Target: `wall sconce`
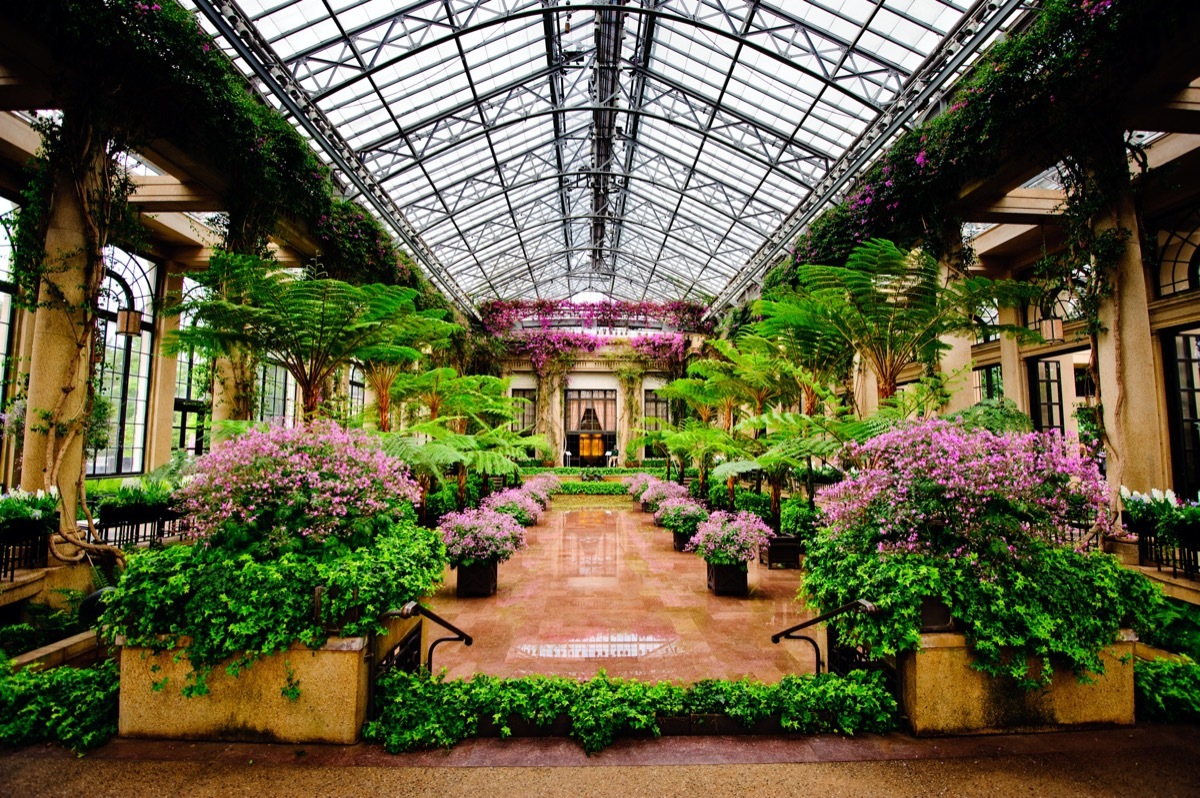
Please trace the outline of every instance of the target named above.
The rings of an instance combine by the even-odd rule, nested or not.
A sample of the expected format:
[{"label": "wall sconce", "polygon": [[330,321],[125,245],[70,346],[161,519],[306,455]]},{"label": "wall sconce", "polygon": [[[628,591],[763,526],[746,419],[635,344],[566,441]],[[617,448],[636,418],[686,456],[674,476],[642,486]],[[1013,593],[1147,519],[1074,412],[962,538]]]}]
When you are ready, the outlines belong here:
[{"label": "wall sconce", "polygon": [[142,316],[141,312],[135,309],[122,308],[117,311],[117,325],[116,334],[125,337],[140,337],[142,333]]},{"label": "wall sconce", "polygon": [[1055,316],[1048,316],[1039,320],[1038,324],[1039,332],[1047,343],[1061,343],[1065,340],[1064,335],[1063,320]]}]

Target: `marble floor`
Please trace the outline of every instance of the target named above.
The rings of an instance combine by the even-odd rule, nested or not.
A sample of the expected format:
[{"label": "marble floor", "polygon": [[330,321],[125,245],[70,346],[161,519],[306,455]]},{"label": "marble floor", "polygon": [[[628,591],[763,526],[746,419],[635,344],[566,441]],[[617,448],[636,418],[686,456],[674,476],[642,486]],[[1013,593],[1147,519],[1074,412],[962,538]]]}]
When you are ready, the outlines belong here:
[{"label": "marble floor", "polygon": [[717,597],[706,589],[706,564],[695,554],[674,552],[671,533],[653,525],[652,516],[630,509],[582,509],[546,512],[541,524],[527,530],[529,547],[499,566],[499,588],[491,598],[455,598],[456,571],[448,570],[445,584],[427,603],[430,608],[474,636],[474,646],[446,643],[435,650],[434,670],[445,668],[452,679],[480,672],[504,677],[543,673],[588,678],[603,668],[609,675],[689,683],[706,678],[752,677],[770,683],[789,673],[811,673],[815,667],[810,646],[793,640],[772,645],[769,635],[812,616],[796,596],[801,574],[796,570],[771,570],[756,562],[749,564],[749,597]]}]

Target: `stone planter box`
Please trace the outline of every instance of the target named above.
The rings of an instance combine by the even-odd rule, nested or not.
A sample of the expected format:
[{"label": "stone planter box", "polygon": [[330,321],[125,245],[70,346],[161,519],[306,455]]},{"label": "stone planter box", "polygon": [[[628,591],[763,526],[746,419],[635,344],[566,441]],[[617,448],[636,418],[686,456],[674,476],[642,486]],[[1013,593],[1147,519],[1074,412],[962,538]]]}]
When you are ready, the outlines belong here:
[{"label": "stone planter box", "polygon": [[[236,677],[228,675],[221,665],[208,674],[209,695],[188,698],[181,695],[190,666],[185,656],[175,662],[176,651],[156,652],[141,647],[122,647],[120,662],[119,734],[126,737],[296,743],[355,744],[367,715],[371,675],[378,660],[420,621],[416,619],[391,619],[385,624],[389,632],[372,640],[362,637],[329,639],[324,646],[315,650],[297,642],[287,651],[258,660]],[[294,702],[280,693],[290,678],[298,682],[299,696]]]},{"label": "stone planter box", "polygon": [[725,565],[707,564],[708,580],[708,589],[717,595],[744,596],[748,593],[747,569],[744,564],[734,565]]},{"label": "stone planter box", "polygon": [[1048,689],[1026,691],[1005,678],[994,678],[970,667],[973,659],[963,635],[954,633],[921,634],[921,650],[902,654],[896,663],[901,706],[915,736],[926,736],[1044,731],[1075,727],[1122,726],[1134,724],[1133,654],[1136,637],[1124,631],[1121,639],[1100,654],[1106,670],[1091,684],[1082,684],[1068,671],[1056,672]]},{"label": "stone planter box", "polygon": [[456,597],[488,597],[495,594],[498,584],[498,562],[492,562],[457,566]]}]

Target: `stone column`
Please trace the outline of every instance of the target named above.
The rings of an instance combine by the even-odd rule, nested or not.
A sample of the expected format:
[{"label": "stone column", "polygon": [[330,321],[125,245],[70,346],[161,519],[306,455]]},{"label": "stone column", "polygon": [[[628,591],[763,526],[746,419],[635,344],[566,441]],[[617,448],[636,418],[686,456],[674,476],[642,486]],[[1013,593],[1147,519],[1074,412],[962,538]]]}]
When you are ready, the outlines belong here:
[{"label": "stone column", "polygon": [[[85,412],[88,376],[91,364],[91,335],[86,333],[84,306],[89,300],[85,290],[87,265],[84,216],[79,203],[74,200],[74,189],[63,176],[56,181],[46,239],[46,262],[40,294],[45,299],[34,315],[30,359],[30,371],[21,481],[21,488],[31,491],[45,489],[55,464],[48,459],[46,421],[42,414],[60,408],[59,418],[64,422],[81,418]],[[73,524],[77,503],[77,481],[83,467],[83,435],[74,437],[61,453],[58,474],[63,524]]]},{"label": "stone column", "polygon": [[1156,390],[1155,358],[1149,317],[1147,280],[1140,245],[1140,232],[1131,194],[1127,190],[1113,202],[1112,214],[1095,220],[1097,232],[1121,226],[1131,233],[1113,275],[1113,294],[1100,306],[1100,321],[1105,330],[1097,336],[1097,358],[1100,394],[1107,445],[1107,476],[1114,495],[1120,485],[1142,492],[1168,484],[1165,456],[1155,434],[1162,426],[1162,404]]},{"label": "stone column", "polygon": [[[938,370],[947,375],[957,375],[957,381],[951,386],[950,397],[943,409],[944,412],[955,412],[972,406],[975,402],[971,373],[973,354],[974,337],[968,334],[946,335],[942,341],[950,347],[941,353]],[[954,278],[948,265],[943,261],[939,266],[939,280],[944,284]]]},{"label": "stone column", "polygon": [[[1001,374],[1004,397],[1014,402],[1022,412],[1029,413],[1030,407],[1026,368],[1022,359],[1018,340],[1008,335],[1001,335],[999,342]],[[1015,326],[1022,323],[1020,308],[1010,307],[1001,307],[998,311],[998,321],[1002,324]]]},{"label": "stone column", "polygon": [[[150,412],[147,425],[144,470],[149,471],[166,464],[170,461],[173,443],[174,402],[177,372],[176,356],[165,354],[165,345],[171,334],[178,330],[180,319],[177,314],[159,313],[155,320],[155,344],[151,370],[153,376],[149,400]],[[167,271],[162,281],[160,298],[181,295],[184,275]],[[163,264],[164,271],[169,268],[169,264]]]}]

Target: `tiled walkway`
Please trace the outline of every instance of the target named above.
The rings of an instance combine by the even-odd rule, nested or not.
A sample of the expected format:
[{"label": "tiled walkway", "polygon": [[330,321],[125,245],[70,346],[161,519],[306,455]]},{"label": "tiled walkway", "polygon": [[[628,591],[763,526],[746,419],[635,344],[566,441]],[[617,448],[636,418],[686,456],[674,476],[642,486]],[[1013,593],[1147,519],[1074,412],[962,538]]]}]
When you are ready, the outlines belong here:
[{"label": "tiled walkway", "polygon": [[635,510],[592,510],[548,511],[541,524],[528,530],[529,547],[499,566],[499,592],[490,598],[456,599],[454,570],[448,572],[445,585],[429,602],[429,607],[476,637],[473,647],[445,643],[436,650],[434,668],[446,668],[452,678],[479,672],[506,677],[536,673],[588,677],[603,669],[610,675],[688,683],[705,678],[735,678],[748,675],[770,683],[789,673],[811,673],[814,665],[810,647],[800,641],[772,645],[769,635],[812,616],[796,598],[801,572],[794,570],[770,570],[756,563],[749,564],[749,598],[717,597],[707,591],[705,564],[696,554],[674,552],[670,533],[653,525],[652,516]]}]

